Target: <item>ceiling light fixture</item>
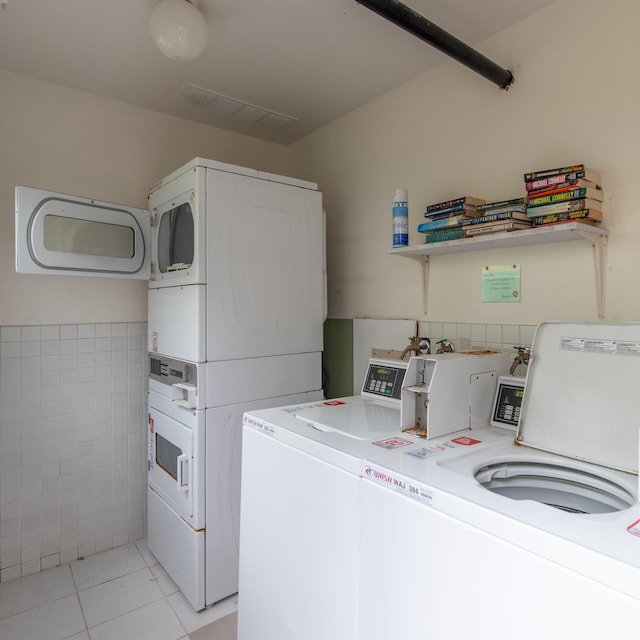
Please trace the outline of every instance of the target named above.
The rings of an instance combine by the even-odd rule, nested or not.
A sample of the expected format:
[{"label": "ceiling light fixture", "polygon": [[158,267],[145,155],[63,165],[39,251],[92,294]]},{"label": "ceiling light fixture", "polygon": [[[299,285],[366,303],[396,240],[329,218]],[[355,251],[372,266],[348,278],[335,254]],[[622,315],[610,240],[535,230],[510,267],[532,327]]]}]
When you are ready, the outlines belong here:
[{"label": "ceiling light fixture", "polygon": [[196,6],[197,0],[160,0],[153,9],[150,19],[150,30],[153,41],[167,57],[180,62],[190,62],[199,58],[205,51],[208,41],[208,27],[202,15]]}]

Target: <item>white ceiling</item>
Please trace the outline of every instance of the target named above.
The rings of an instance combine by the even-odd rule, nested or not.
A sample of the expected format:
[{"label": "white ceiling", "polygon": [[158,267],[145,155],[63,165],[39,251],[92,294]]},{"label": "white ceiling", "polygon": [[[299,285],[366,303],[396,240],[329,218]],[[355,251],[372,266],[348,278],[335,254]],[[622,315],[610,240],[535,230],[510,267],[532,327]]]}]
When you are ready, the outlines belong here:
[{"label": "white ceiling", "polygon": [[[126,103],[284,144],[289,144],[445,60],[446,56],[353,0],[200,0],[198,5],[210,28],[210,43],[203,57],[192,63],[178,63],[167,58],[154,46],[149,34],[149,14],[158,0],[0,0],[7,7],[0,12],[0,68]],[[472,47],[504,28],[549,4],[554,0],[405,0],[405,4]],[[296,122],[278,130],[211,114],[204,109],[175,101],[176,95],[185,82],[296,118]],[[506,62],[494,60],[501,67]]]}]

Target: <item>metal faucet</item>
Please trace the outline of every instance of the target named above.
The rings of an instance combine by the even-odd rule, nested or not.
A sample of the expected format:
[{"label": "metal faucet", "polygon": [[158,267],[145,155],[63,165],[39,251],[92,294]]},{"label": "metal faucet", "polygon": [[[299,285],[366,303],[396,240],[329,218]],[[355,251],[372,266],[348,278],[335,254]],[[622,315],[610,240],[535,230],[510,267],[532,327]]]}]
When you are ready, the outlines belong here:
[{"label": "metal faucet", "polygon": [[529,360],[531,355],[530,347],[517,346],[513,348],[518,350],[518,354],[515,358],[510,369],[510,375],[514,375],[516,368],[521,364],[528,365]]},{"label": "metal faucet", "polygon": [[409,352],[413,351],[415,355],[419,354],[418,337],[409,337],[409,344],[402,352],[400,356],[400,360],[403,360]]},{"label": "metal faucet", "polygon": [[402,352],[399,359],[402,361],[409,352],[413,351],[414,355],[418,356],[422,354],[426,354],[430,353],[430,341],[426,338],[421,338],[417,336],[409,337],[409,344]]},{"label": "metal faucet", "polygon": [[447,339],[444,339],[437,342],[439,346],[436,353],[438,354],[449,353],[453,353],[455,350],[453,343]]}]

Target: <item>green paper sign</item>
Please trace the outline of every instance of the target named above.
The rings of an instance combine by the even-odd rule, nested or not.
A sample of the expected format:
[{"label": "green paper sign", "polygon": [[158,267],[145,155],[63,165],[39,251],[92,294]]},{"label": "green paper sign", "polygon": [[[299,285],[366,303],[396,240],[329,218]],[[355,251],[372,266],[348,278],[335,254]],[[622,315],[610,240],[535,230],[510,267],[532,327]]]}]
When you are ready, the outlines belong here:
[{"label": "green paper sign", "polygon": [[520,265],[508,264],[510,265],[498,265],[486,266],[482,268],[481,284],[482,296],[482,302],[520,302],[521,295],[520,288],[521,284],[520,279]]}]

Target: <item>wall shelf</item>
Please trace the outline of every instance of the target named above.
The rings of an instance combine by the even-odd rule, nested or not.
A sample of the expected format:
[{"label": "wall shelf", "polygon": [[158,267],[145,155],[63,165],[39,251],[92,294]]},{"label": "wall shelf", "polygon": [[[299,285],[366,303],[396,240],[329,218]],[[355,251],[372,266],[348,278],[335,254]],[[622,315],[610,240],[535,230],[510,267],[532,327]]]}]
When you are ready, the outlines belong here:
[{"label": "wall shelf", "polygon": [[598,226],[593,226],[578,222],[572,222],[556,225],[542,226],[529,229],[475,236],[468,238],[429,244],[423,244],[385,250],[386,253],[415,259],[421,263],[423,274],[423,305],[425,315],[427,311],[429,264],[430,256],[513,247],[520,247],[562,242],[582,239],[590,243],[593,249],[598,315],[600,319],[604,319],[605,297],[606,250],[607,246],[608,231]]}]

